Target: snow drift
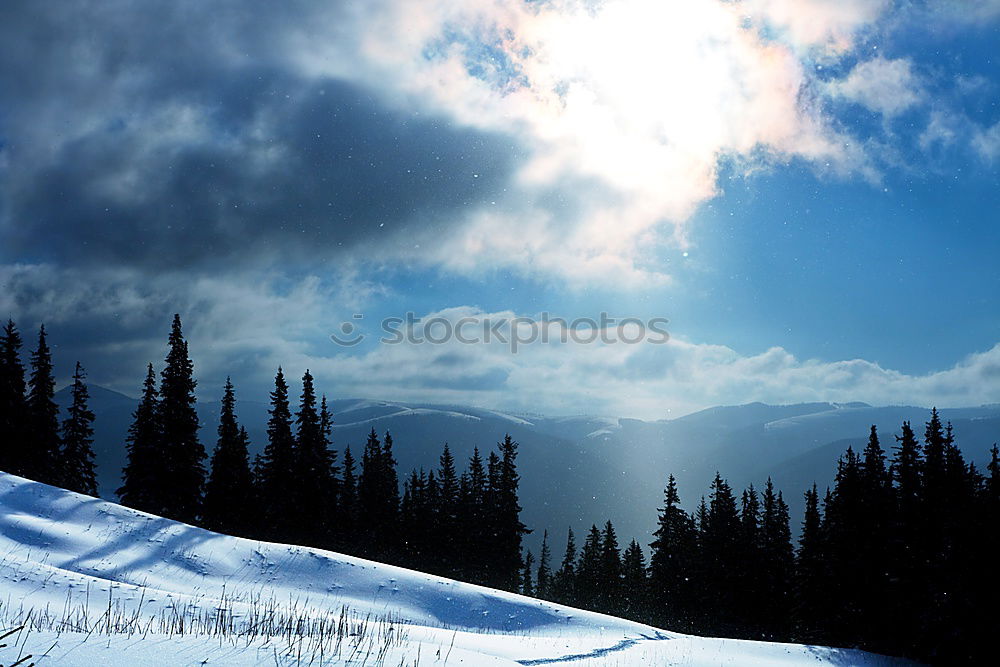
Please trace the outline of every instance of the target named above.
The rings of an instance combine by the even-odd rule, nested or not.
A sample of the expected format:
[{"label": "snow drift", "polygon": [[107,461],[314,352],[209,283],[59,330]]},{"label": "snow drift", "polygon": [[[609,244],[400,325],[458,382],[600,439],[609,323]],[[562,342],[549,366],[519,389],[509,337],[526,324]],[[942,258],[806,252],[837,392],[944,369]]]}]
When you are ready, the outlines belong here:
[{"label": "snow drift", "polygon": [[221,535],[0,472],[0,633],[21,628],[0,641],[0,664],[9,664],[30,654],[36,664],[82,665],[105,664],[151,665],[228,664],[510,665],[755,664],[890,664],[888,659],[856,651],[686,636],[619,619],[317,549],[261,542]]}]

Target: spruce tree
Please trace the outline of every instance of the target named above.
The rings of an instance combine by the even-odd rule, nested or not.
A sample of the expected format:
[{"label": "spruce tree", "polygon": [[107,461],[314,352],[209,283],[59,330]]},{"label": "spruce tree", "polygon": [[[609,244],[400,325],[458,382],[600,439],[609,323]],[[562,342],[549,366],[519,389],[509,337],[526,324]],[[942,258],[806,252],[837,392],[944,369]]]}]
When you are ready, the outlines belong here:
[{"label": "spruce tree", "polygon": [[824,513],[824,530],[829,548],[827,552],[827,574],[836,585],[830,587],[829,642],[840,645],[854,642],[865,633],[863,610],[865,595],[864,585],[854,575],[862,565],[857,545],[870,536],[863,534],[860,527],[864,521],[864,508],[862,502],[864,488],[860,460],[852,447],[848,447],[846,454],[838,462],[838,469],[833,490]]},{"label": "spruce tree", "polygon": [[387,435],[387,442],[383,445],[373,427],[368,437],[361,460],[361,472],[358,485],[359,516],[363,518],[364,523],[360,528],[363,552],[370,558],[385,560],[391,558],[395,551],[398,534],[399,493],[392,448],[391,436]]},{"label": "spruce tree", "polygon": [[544,599],[552,599],[551,551],[548,542],[548,533],[546,529],[543,533],[543,539],[540,552],[538,571],[537,569],[536,587],[537,597]]},{"label": "spruce tree", "polygon": [[460,508],[459,531],[460,542],[468,556],[464,576],[474,583],[484,584],[489,581],[488,571],[492,555],[489,550],[491,529],[487,515],[487,474],[478,447],[475,447],[468,464],[467,485]]},{"label": "spruce tree", "polygon": [[738,615],[735,610],[736,594],[743,571],[739,553],[740,539],[740,524],[735,498],[728,483],[717,472],[712,484],[708,507],[700,535],[700,551],[702,564],[700,575],[703,588],[703,599],[708,608],[715,611],[714,617],[704,621],[712,632],[730,635],[738,628]]},{"label": "spruce tree", "polygon": [[459,481],[453,457],[446,442],[440,457],[437,477],[439,488],[436,511],[436,521],[428,527],[434,538],[434,543],[439,546],[440,572],[446,576],[457,577],[461,575],[458,565],[464,558],[458,557],[453,548],[448,548],[447,545],[456,545],[455,541],[460,529],[459,524]]},{"label": "spruce tree", "polygon": [[557,602],[568,605],[574,606],[579,604],[576,594],[576,568],[577,554],[575,538],[572,528],[568,528],[566,546],[561,564],[553,576],[552,593],[552,599]]},{"label": "spruce tree", "polygon": [[[766,567],[762,553],[761,518],[761,511],[758,493],[751,483],[742,495],[740,514],[740,550],[742,554],[743,568],[749,572],[763,572]],[[766,595],[767,583],[762,576],[743,577],[738,588],[734,593],[737,597],[737,607],[735,612],[739,617],[739,623],[743,630],[740,636],[747,638],[759,638],[764,636],[764,619],[757,609],[762,602],[762,597]]]},{"label": "spruce tree", "polygon": [[891,628],[888,634],[896,645],[902,645],[909,640],[918,624],[917,613],[923,602],[924,571],[926,567],[926,538],[924,533],[923,482],[924,465],[921,446],[909,422],[903,421],[900,435],[895,437],[897,441],[890,470],[895,483],[895,524],[891,544],[891,559],[895,566],[895,592],[892,598]]},{"label": "spruce tree", "polygon": [[533,581],[532,571],[534,564],[534,557],[530,549],[525,555],[524,559],[520,585],[521,589],[520,591],[522,595],[533,597],[537,594]]},{"label": "spruce tree", "polygon": [[821,530],[822,518],[820,513],[817,487],[814,483],[811,489],[805,492],[805,507],[801,533],[798,542],[799,547],[796,556],[794,598],[795,640],[812,643],[818,641],[821,637],[827,599],[824,589],[826,582],[824,574],[824,548]]},{"label": "spruce tree", "polygon": [[521,508],[518,497],[519,476],[517,471],[516,462],[518,444],[506,433],[504,440],[498,444],[500,459],[495,497],[494,524],[497,535],[497,554],[496,569],[493,573],[497,587],[508,590],[516,590],[519,566],[521,561],[521,545],[523,536],[530,532],[520,520]]},{"label": "spruce tree", "polygon": [[762,514],[760,530],[761,576],[763,590],[757,612],[760,618],[755,625],[762,631],[761,638],[769,640],[786,640],[790,633],[792,575],[794,564],[794,557],[790,533],[788,508],[780,492],[775,493],[772,480],[768,478],[763,495]]},{"label": "spruce tree", "polygon": [[623,615],[634,620],[641,620],[649,617],[648,604],[648,592],[649,588],[644,553],[638,542],[634,538],[625,550],[622,559],[622,573],[623,603],[620,609]]},{"label": "spruce tree", "polygon": [[298,511],[294,497],[296,484],[297,458],[292,427],[287,384],[280,366],[275,377],[275,388],[270,394],[271,404],[267,426],[268,441],[263,451],[257,482],[264,535],[269,539],[280,541],[289,541],[294,539],[293,513]]},{"label": "spruce tree", "polygon": [[164,483],[168,490],[164,497],[164,516],[186,523],[194,523],[199,519],[205,475],[204,461],[207,456],[198,436],[199,421],[195,405],[196,401],[195,394],[196,382],[193,377],[193,365],[188,354],[188,345],[183,337],[180,316],[175,314],[168,341],[169,349],[161,376],[159,409],[162,436]]},{"label": "spruce tree", "polygon": [[246,536],[252,532],[254,520],[254,491],[248,451],[248,437],[245,430],[238,424],[235,412],[235,394],[231,379],[227,377],[222,400],[217,443],[211,459],[211,468],[206,486],[203,510],[203,525],[208,529],[233,535]]},{"label": "spruce tree", "polygon": [[14,322],[9,319],[0,336],[0,469],[16,475],[24,475],[28,448],[28,434],[25,373],[20,356],[22,341]]},{"label": "spruce tree", "polygon": [[[332,448],[333,443],[332,434],[334,419],[325,394],[322,394],[320,404],[320,429],[324,450],[328,452],[329,464],[329,482],[331,486],[327,494],[328,500],[328,511],[331,517],[337,516],[340,512],[339,508],[340,488],[340,468],[337,461],[338,457],[338,451]],[[335,526],[331,532],[335,536],[338,531]]]},{"label": "spruce tree", "polygon": [[337,540],[341,549],[348,553],[355,553],[357,536],[358,514],[357,480],[355,473],[355,461],[349,446],[345,446],[343,458],[342,474],[339,486],[339,515],[340,519],[336,527]]},{"label": "spruce tree", "polygon": [[596,525],[592,525],[585,539],[576,568],[575,587],[575,596],[576,604],[588,609],[598,610],[602,601],[601,594],[603,567],[602,559],[603,553],[602,534]]},{"label": "spruce tree", "polygon": [[296,431],[295,461],[296,483],[292,491],[296,508],[293,532],[297,538],[297,543],[313,546],[324,546],[329,544],[332,534],[332,520],[334,481],[332,473],[333,461],[331,453],[328,449],[323,420],[317,406],[317,401],[312,374],[307,369],[303,376],[299,409],[295,415]]},{"label": "spruce tree", "polygon": [[30,363],[31,371],[28,382],[27,407],[28,433],[24,474],[34,480],[53,485],[61,485],[64,481],[59,458],[60,443],[58,413],[58,407],[54,400],[55,386],[51,354],[44,325],[39,330],[37,349],[31,355]]},{"label": "spruce tree", "polygon": [[78,361],[74,371],[72,389],[72,400],[68,415],[62,425],[62,450],[61,454],[62,474],[65,488],[94,497],[98,493],[94,460],[93,441],[93,424],[95,417],[88,405],[89,394],[87,386],[84,381],[85,374],[81,365]]},{"label": "spruce tree", "polygon": [[622,604],[622,567],[621,556],[617,536],[611,521],[607,520],[601,538],[600,578],[601,582],[597,597],[600,610],[610,614],[616,614],[621,612]]},{"label": "spruce tree", "polygon": [[152,363],[148,365],[141,398],[133,416],[126,440],[127,462],[123,472],[123,484],[116,492],[123,505],[154,514],[162,515],[165,509],[164,490],[162,483],[162,432],[160,426],[159,396],[154,369]]},{"label": "spruce tree", "polygon": [[670,474],[664,494],[664,505],[659,511],[658,528],[653,532],[654,539],[651,543],[650,576],[651,597],[657,603],[656,618],[665,627],[672,627],[682,631],[693,629],[693,608],[696,597],[692,576],[696,549],[696,533],[694,521],[680,506],[681,501],[674,476]]},{"label": "spruce tree", "polygon": [[886,457],[880,443],[876,425],[871,425],[868,442],[862,454],[861,469],[861,503],[858,532],[867,535],[867,539],[857,545],[859,552],[859,568],[854,574],[860,585],[862,623],[866,633],[869,648],[881,650],[888,646],[884,643],[892,632],[888,626],[893,616],[892,601],[897,597],[894,582],[898,580],[892,560],[893,540],[895,532],[895,500],[891,474],[886,464]]}]

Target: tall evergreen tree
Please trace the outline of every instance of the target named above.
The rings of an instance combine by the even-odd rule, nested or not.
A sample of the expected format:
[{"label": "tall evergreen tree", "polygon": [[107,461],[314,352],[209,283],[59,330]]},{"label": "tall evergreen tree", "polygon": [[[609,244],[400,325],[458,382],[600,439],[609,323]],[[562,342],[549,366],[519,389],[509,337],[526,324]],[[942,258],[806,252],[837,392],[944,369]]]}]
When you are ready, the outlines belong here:
[{"label": "tall evergreen tree", "polygon": [[519,565],[521,561],[521,545],[523,536],[530,532],[520,520],[521,507],[518,496],[519,477],[516,464],[518,444],[506,433],[504,440],[498,444],[500,459],[495,497],[494,522],[497,538],[495,546],[497,555],[496,568],[493,573],[496,587],[511,590],[516,589]]},{"label": "tall evergreen tree", "polygon": [[267,426],[268,441],[264,448],[257,482],[263,533],[269,540],[287,541],[295,539],[292,514],[298,510],[295,506],[294,491],[296,483],[297,457],[292,427],[287,384],[280,366],[275,377],[275,388],[270,394],[271,404]]},{"label": "tall evergreen tree", "polygon": [[291,491],[294,495],[296,507],[294,531],[300,543],[312,546],[324,546],[329,544],[332,536],[332,520],[334,481],[332,473],[333,459],[328,448],[321,411],[317,410],[317,400],[312,376],[307,368],[302,379],[302,390],[299,409],[295,415],[296,431],[295,463],[296,485]]},{"label": "tall evergreen tree", "polygon": [[72,400],[67,418],[62,423],[62,450],[61,454],[62,476],[65,488],[94,497],[98,493],[94,460],[93,441],[93,424],[95,417],[88,405],[89,394],[87,386],[84,381],[85,374],[81,365],[78,361],[75,367],[72,388]]},{"label": "tall evergreen tree", "polygon": [[436,511],[436,521],[428,527],[438,548],[439,571],[446,576],[459,577],[462,573],[458,565],[464,558],[457,558],[454,550],[445,546],[454,544],[460,529],[459,522],[459,480],[453,456],[446,442],[439,458],[439,465],[437,478],[439,490]]},{"label": "tall evergreen tree", "polygon": [[622,568],[621,555],[617,538],[612,522],[608,520],[605,525],[601,538],[600,576],[601,584],[599,591],[598,602],[602,611],[612,614],[620,613],[622,608]]},{"label": "tall evergreen tree", "polygon": [[391,558],[395,551],[398,534],[399,495],[390,435],[384,445],[373,428],[368,437],[362,457],[358,489],[359,517],[363,517],[364,524],[360,526],[363,552],[369,557],[383,560]]},{"label": "tall evergreen tree", "polygon": [[738,588],[742,572],[739,553],[740,539],[740,524],[735,498],[728,483],[717,473],[712,483],[707,514],[701,529],[700,546],[702,564],[701,573],[704,590],[703,599],[710,608],[716,610],[714,618],[704,621],[712,632],[731,634],[737,629],[738,615],[735,611],[735,592]]},{"label": "tall evergreen tree", "polygon": [[253,481],[250,466],[248,448],[248,437],[245,430],[239,426],[235,413],[235,394],[231,379],[227,377],[222,400],[217,443],[211,459],[211,468],[206,486],[203,510],[203,525],[208,529],[234,535],[247,536],[252,532],[255,515]]},{"label": "tall evergreen tree", "polygon": [[567,542],[563,558],[560,566],[553,576],[552,597],[554,601],[569,605],[579,604],[576,595],[576,568],[577,554],[575,538],[572,528],[567,530]]},{"label": "tall evergreen tree", "polygon": [[768,478],[763,495],[762,514],[760,530],[761,574],[763,593],[757,611],[760,618],[756,624],[763,632],[761,639],[783,640],[788,638],[790,633],[792,572],[794,567],[794,559],[789,522],[789,510],[780,492],[775,493],[772,480]]},{"label": "tall evergreen tree", "polygon": [[681,501],[674,476],[670,474],[664,494],[664,505],[659,511],[658,528],[653,532],[654,539],[650,546],[652,550],[650,562],[650,583],[653,598],[658,606],[657,616],[664,627],[675,627],[682,631],[693,629],[692,617],[696,594],[692,578],[694,562],[696,555],[696,531],[693,519],[680,506]]},{"label": "tall evergreen tree", "polygon": [[459,541],[469,558],[463,575],[475,583],[485,584],[489,579],[487,571],[492,555],[489,549],[492,542],[490,538],[492,530],[487,517],[487,474],[478,447],[475,447],[468,464],[467,484],[460,507],[459,520],[460,525]]},{"label": "tall evergreen tree", "polygon": [[[746,571],[762,573],[766,568],[763,554],[761,528],[761,511],[759,495],[751,483],[742,495],[740,513],[740,548],[743,567]],[[759,605],[769,603],[761,598],[766,595],[767,581],[762,576],[742,577],[739,587],[733,592],[737,597],[737,607],[734,611],[739,618],[739,623],[743,630],[741,636],[751,638],[759,638],[765,635],[765,619],[758,611]]]},{"label": "tall evergreen tree", "polygon": [[357,480],[355,472],[355,460],[349,446],[345,446],[343,457],[342,474],[339,486],[339,520],[337,528],[337,537],[340,547],[350,553],[354,553],[356,547],[358,519],[358,509]]},{"label": "tall evergreen tree", "polygon": [[836,644],[846,644],[865,634],[863,611],[865,593],[864,586],[855,575],[860,565],[857,545],[869,537],[862,533],[860,528],[864,520],[863,494],[864,490],[860,459],[851,446],[838,462],[838,469],[833,490],[824,513],[824,530],[828,546],[826,559],[828,575],[836,585],[830,588],[829,640]]},{"label": "tall evergreen tree", "polygon": [[523,567],[521,577],[521,594],[527,596],[536,596],[536,590],[534,585],[532,572],[534,564],[534,557],[530,549],[525,555],[523,563]]},{"label": "tall evergreen tree", "polygon": [[22,340],[13,320],[8,320],[0,335],[0,469],[18,475],[25,474],[26,455],[28,446],[27,438],[28,426],[26,419],[27,414],[25,372],[20,357]]},{"label": "tall evergreen tree", "polygon": [[625,617],[639,620],[648,616],[648,580],[644,553],[638,542],[633,538],[622,556],[622,573],[623,603],[621,607],[622,612]]},{"label": "tall evergreen tree", "polygon": [[58,413],[58,407],[54,399],[55,384],[51,354],[44,325],[39,330],[37,349],[31,354],[27,400],[28,434],[25,463],[23,472],[26,476],[44,483],[56,485],[63,483],[59,458],[60,443]]},{"label": "tall evergreen tree", "polygon": [[162,433],[160,427],[159,395],[153,365],[149,363],[141,397],[133,416],[126,440],[127,463],[123,470],[123,484],[116,492],[122,504],[142,511],[162,515],[165,509],[165,489],[162,484]]},{"label": "tall evergreen tree", "polygon": [[877,643],[886,640],[891,633],[888,626],[893,616],[892,602],[897,594],[893,584],[896,577],[891,564],[895,523],[896,500],[892,483],[892,476],[886,464],[886,455],[880,444],[876,425],[871,425],[868,442],[862,454],[861,467],[861,502],[858,531],[868,537],[856,546],[860,550],[859,567],[853,575],[861,584],[860,589],[863,626],[869,639],[868,647],[882,649],[886,644]]},{"label": "tall evergreen tree", "polygon": [[162,435],[164,481],[170,490],[165,496],[164,516],[187,523],[194,523],[199,519],[205,475],[204,461],[207,456],[198,436],[199,421],[195,406],[196,400],[194,392],[196,385],[193,375],[193,365],[188,354],[188,344],[183,337],[180,316],[175,314],[168,341],[169,349],[161,376],[159,410]]},{"label": "tall evergreen tree", "polygon": [[822,635],[822,628],[828,599],[824,591],[826,580],[824,573],[824,549],[821,528],[822,524],[817,487],[814,483],[811,489],[805,491],[805,509],[796,557],[795,576],[795,610],[793,616],[795,620],[795,640],[809,642],[817,642]]},{"label": "tall evergreen tree", "polygon": [[539,564],[537,572],[536,587],[536,592],[538,597],[544,599],[552,599],[552,582],[551,559],[551,552],[548,542],[548,533],[546,529],[543,533],[543,537],[539,559]]},{"label": "tall evergreen tree", "polygon": [[602,580],[603,569],[603,545],[602,532],[593,524],[585,539],[576,568],[575,587],[575,599],[577,604],[589,609],[602,609],[601,587],[605,584]]}]

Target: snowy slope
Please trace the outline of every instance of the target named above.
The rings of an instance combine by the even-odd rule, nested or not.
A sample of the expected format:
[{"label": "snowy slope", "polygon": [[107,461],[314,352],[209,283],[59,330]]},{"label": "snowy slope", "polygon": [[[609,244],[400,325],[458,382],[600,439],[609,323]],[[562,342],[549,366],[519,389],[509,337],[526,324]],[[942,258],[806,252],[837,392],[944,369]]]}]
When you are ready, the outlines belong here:
[{"label": "snowy slope", "polygon": [[[0,473],[0,629],[11,629],[26,622],[29,627],[0,641],[0,664],[9,664],[30,653],[39,665],[149,664],[154,665],[223,664],[539,665],[790,664],[889,664],[886,659],[858,652],[799,646],[689,637],[618,619],[320,550],[258,542],[216,534],[6,474]],[[346,628],[339,644],[328,638],[337,623]]]}]

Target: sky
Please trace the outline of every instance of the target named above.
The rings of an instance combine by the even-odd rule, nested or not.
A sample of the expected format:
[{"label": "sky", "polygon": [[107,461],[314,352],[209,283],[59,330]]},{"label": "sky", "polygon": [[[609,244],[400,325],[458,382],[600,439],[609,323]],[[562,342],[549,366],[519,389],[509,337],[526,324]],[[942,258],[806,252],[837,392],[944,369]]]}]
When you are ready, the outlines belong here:
[{"label": "sky", "polygon": [[[63,382],[79,358],[95,383],[136,395],[148,361],[161,366],[171,315],[181,313],[204,399],[217,397],[228,374],[242,397],[264,400],[277,365],[296,378],[308,367],[329,396],[465,404],[523,412],[668,418],[722,403],[823,401],[958,406],[1000,402],[1000,62],[1000,0],[778,0],[374,0],[363,3],[306,1],[39,2],[8,0],[0,10],[0,317],[13,317],[30,341],[45,322]],[[507,344],[458,342],[385,344],[379,322],[410,313],[425,323],[536,318],[668,319],[669,341]],[[330,338],[347,330],[362,342],[344,347]]]}]

